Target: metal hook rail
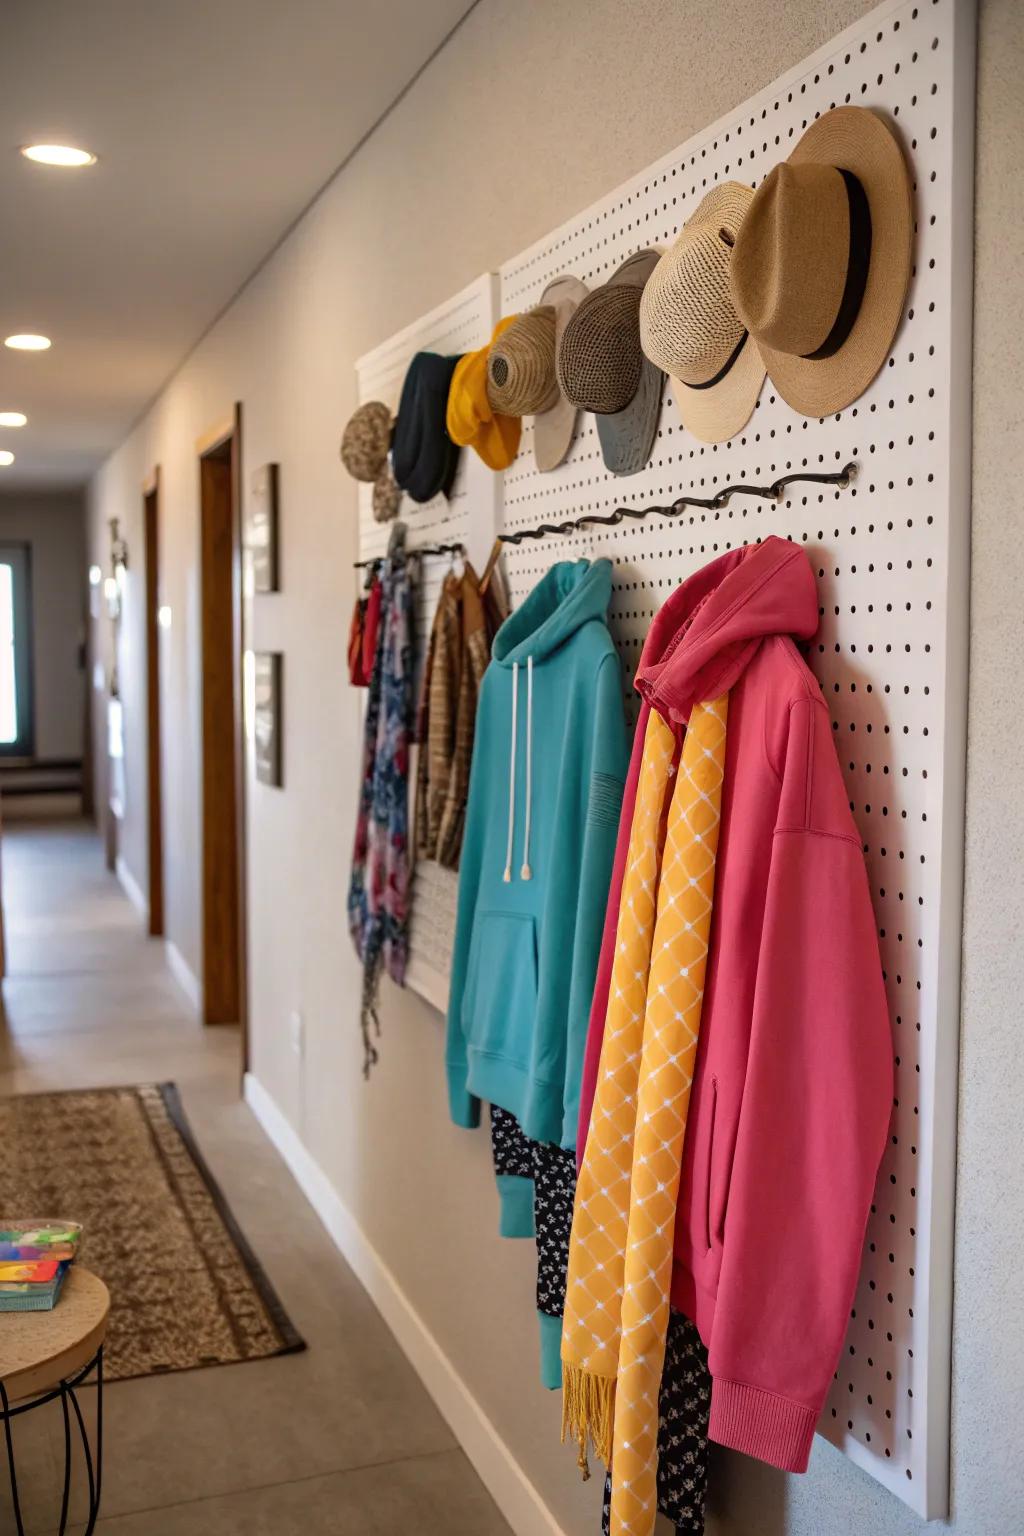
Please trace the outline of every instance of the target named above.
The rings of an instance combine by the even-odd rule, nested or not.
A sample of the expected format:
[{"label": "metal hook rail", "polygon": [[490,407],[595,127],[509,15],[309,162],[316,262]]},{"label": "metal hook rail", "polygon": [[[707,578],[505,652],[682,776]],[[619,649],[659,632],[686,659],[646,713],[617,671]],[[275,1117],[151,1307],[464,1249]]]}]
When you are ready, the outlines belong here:
[{"label": "metal hook rail", "polygon": [[857,471],[857,463],[849,462],[838,472],[799,472],[780,477],[769,486],[761,487],[739,483],[726,486],[710,499],[683,495],[667,506],[655,505],[640,509],[620,506],[608,515],[590,514],[558,524],[544,524],[537,528],[497,534],[502,544],[518,544],[525,539],[538,539],[552,534],[567,535],[586,527],[595,525],[608,526],[617,525],[627,518],[639,520],[655,514],[667,518],[677,517],[688,507],[706,510],[722,510],[734,494],[747,494],[778,502],[788,486],[798,483],[830,484],[842,488],[849,486]]},{"label": "metal hook rail", "polygon": [[[401,558],[406,559],[448,555],[455,556],[464,556],[466,552],[463,542],[449,543],[405,548],[401,553]],[[353,562],[354,569],[366,569],[379,567],[385,563],[387,556],[377,556]]]}]

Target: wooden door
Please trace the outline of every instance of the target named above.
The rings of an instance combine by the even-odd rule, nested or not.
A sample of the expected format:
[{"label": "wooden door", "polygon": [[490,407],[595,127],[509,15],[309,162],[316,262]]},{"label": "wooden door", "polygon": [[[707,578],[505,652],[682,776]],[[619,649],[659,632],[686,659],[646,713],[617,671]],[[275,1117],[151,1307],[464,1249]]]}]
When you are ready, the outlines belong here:
[{"label": "wooden door", "polygon": [[160,596],[159,569],[159,470],[144,491],[145,600],[146,675],[147,679],[147,804],[149,933],[153,936],[164,935],[164,891],[162,817],[161,719],[159,648],[159,618]]},{"label": "wooden door", "polygon": [[202,638],[202,867],[203,1018],[207,1024],[240,1022],[245,1033],[244,810],[244,755],[242,737],[242,558],[239,482],[240,446],[240,410],[237,406],[232,429],[200,455],[200,595]]}]

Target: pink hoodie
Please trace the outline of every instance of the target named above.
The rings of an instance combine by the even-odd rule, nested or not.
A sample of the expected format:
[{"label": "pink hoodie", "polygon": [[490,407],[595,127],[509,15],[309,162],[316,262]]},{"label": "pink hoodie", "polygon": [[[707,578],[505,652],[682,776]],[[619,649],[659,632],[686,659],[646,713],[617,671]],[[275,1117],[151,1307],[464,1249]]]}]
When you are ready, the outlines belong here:
[{"label": "pink hoodie", "polygon": [[653,707],[682,733],[693,703],[729,692],[726,765],[710,953],[696,1069],[687,1125],[674,1247],[672,1303],[695,1322],[707,1348],[713,1383],[709,1438],[793,1472],[806,1471],[813,1435],[841,1350],[858,1275],[865,1228],[893,1101],[892,1044],[874,919],[859,834],[852,818],[821,690],[790,637],[811,638],[819,619],[813,573],[801,548],[771,536],[764,543],[729,552],[689,579],[661,608],[647,638],[635,683],[643,699],[626,788],[589,1029],[577,1147],[585,1147],[600,1055],[622,879],[648,712]]}]

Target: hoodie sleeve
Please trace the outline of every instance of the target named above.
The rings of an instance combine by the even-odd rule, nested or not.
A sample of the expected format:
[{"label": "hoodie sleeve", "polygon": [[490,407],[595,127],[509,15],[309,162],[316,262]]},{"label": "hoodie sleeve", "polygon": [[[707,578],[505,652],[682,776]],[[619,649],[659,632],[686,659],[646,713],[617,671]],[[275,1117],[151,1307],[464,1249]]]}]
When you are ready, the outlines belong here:
[{"label": "hoodie sleeve", "polygon": [[713,1385],[709,1438],[790,1471],[805,1471],[816,1424],[841,1350],[859,1271],[866,1224],[893,1101],[892,1044],[875,924],[865,867],[832,739],[828,713],[821,699],[806,698],[791,706],[760,945],[748,1061],[724,1223],[721,1270],[709,1351]]},{"label": "hoodie sleeve", "polygon": [[[482,851],[487,812],[485,775],[478,769],[475,751],[471,762],[468,798],[459,873],[455,937],[450,979],[446,1039],[446,1068],[451,1118],[455,1124],[472,1129],[480,1124],[480,1101],[467,1089],[468,1067],[466,1040],[462,1026],[463,1001],[467,978],[481,871]],[[486,731],[486,704],[482,694],[478,711],[477,732]]]},{"label": "hoodie sleeve", "polygon": [[570,1150],[576,1146],[585,1048],[612,874],[628,756],[628,748],[618,655],[611,653],[601,661],[595,691],[595,710],[587,813],[579,881],[568,1013],[562,1147]]}]

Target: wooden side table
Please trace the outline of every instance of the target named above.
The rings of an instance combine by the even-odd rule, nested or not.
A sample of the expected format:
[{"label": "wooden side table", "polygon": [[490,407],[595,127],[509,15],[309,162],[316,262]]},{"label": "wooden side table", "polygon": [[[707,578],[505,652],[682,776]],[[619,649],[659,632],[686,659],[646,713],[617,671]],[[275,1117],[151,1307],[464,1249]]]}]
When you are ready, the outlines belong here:
[{"label": "wooden side table", "polygon": [[[72,1415],[80,1438],[88,1482],[88,1506],[86,1536],[92,1536],[99,1514],[102,1479],[102,1422],[103,1344],[107,1328],[110,1300],[106,1285],[89,1270],[75,1263],[67,1275],[56,1307],[48,1312],[0,1314],[0,1419],[4,1431],[17,1536],[24,1536],[25,1530],[19,1501],[12,1421],[21,1415],[59,1399],[63,1411],[65,1454],[63,1493],[58,1536],[64,1536],[68,1521],[72,1460]],[[86,1424],[76,1393],[94,1371],[96,1388],[95,1453],[91,1447]]]}]

